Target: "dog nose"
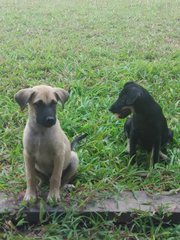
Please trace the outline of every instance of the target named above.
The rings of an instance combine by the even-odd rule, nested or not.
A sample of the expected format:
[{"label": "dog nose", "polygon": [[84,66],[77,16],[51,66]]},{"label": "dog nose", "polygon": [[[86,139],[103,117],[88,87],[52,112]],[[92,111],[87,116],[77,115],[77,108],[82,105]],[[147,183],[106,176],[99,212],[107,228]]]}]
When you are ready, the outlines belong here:
[{"label": "dog nose", "polygon": [[110,112],[113,112],[114,108],[113,104],[109,109]]},{"label": "dog nose", "polygon": [[46,119],[46,124],[49,126],[51,126],[55,124],[55,118],[50,116],[49,115]]}]

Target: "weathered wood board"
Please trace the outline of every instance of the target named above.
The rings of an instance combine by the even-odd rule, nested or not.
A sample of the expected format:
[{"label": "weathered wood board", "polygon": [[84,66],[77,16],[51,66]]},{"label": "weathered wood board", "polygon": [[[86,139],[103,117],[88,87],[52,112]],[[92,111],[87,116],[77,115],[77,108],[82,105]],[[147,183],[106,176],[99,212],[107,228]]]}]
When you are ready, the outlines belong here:
[{"label": "weathered wood board", "polygon": [[[152,214],[156,214],[163,211],[168,214],[164,219],[165,221],[169,220],[173,223],[180,223],[180,193],[174,194],[167,193],[150,195],[142,191],[136,191],[134,192],[126,191],[115,195],[115,196],[102,197],[98,192],[96,195],[96,197],[80,205],[76,202],[71,202],[59,204],[58,206],[52,207],[45,203],[44,202],[43,208],[43,212],[49,215],[51,214],[62,215],[71,210],[76,214],[84,215],[97,214],[104,215],[111,218],[115,216],[118,218],[118,223],[127,223],[133,219],[139,212],[148,212]],[[11,196],[7,196],[3,193],[0,193],[0,215],[13,216],[18,212],[20,208],[22,209],[21,201]],[[31,223],[37,223],[40,218],[40,205],[41,204],[37,203],[31,207],[24,207],[23,212],[26,216],[26,220]]]}]

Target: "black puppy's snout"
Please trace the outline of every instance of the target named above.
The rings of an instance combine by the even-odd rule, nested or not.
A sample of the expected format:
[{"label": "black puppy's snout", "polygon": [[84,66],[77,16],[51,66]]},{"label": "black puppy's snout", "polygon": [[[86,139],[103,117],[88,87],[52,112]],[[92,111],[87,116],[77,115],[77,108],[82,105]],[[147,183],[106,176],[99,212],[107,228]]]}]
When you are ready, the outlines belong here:
[{"label": "black puppy's snout", "polygon": [[56,120],[54,117],[49,116],[47,117],[46,118],[46,125],[49,126],[53,126],[55,124]]},{"label": "black puppy's snout", "polygon": [[109,109],[110,112],[115,113],[117,112],[116,105],[117,104],[112,104],[112,105]]}]

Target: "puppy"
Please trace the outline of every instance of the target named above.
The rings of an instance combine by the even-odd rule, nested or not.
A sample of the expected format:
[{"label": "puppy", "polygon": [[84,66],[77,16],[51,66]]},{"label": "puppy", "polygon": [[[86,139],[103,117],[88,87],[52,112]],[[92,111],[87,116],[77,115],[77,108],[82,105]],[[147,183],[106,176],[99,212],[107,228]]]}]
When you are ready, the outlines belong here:
[{"label": "puppy", "polygon": [[50,188],[48,196],[48,201],[60,201],[60,193],[59,188],[66,183],[68,183],[75,174],[77,169],[79,160],[77,154],[73,151],[71,151],[71,144],[61,128],[59,121],[56,118],[56,105],[59,100],[64,105],[69,96],[69,93],[63,89],[59,88],[54,88],[44,85],[41,85],[30,88],[22,89],[15,95],[15,99],[20,106],[22,111],[28,104],[29,116],[24,132],[23,139],[23,144],[24,148],[23,152],[25,163],[27,186],[26,192],[24,198],[25,201],[31,201],[36,199],[37,195],[37,176],[41,182],[48,180],[50,181]]},{"label": "puppy", "polygon": [[162,147],[172,140],[173,136],[172,131],[168,129],[166,120],[159,105],[148,92],[148,91],[139,85],[133,82],[127,82],[120,93],[118,98],[116,102],[111,106],[109,110],[119,118],[125,118],[132,113],[133,113],[132,117],[127,120],[124,126],[125,133],[128,139],[128,151],[131,157],[135,156],[136,152],[136,145],[139,145],[148,151],[152,151],[151,160],[152,165],[159,161],[159,156],[164,159],[167,159],[167,156],[161,152]]}]

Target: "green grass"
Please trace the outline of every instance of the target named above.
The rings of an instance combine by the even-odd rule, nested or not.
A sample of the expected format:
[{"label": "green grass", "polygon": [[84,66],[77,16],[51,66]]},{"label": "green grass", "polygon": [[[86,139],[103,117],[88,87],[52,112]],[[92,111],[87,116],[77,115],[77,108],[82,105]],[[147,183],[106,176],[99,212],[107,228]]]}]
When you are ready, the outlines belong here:
[{"label": "green grass", "polygon": [[[180,132],[179,117],[179,75],[180,71],[179,36],[179,22],[178,1],[155,0],[151,1],[145,0],[116,0],[110,1],[96,0],[34,0],[28,1],[0,0],[0,7],[0,133],[0,191],[18,193],[23,191],[26,187],[22,151],[22,135],[27,117],[27,111],[21,113],[13,98],[14,94],[21,88],[33,86],[39,84],[46,84],[71,90],[71,96],[63,111],[59,105],[58,114],[62,127],[70,140],[81,132],[88,132],[88,137],[77,149],[80,160],[80,165],[78,174],[74,184],[76,188],[70,193],[70,197],[77,200],[80,204],[92,197],[95,191],[111,193],[128,189],[133,190],[145,190],[151,192],[159,192],[179,189],[180,177],[180,165],[179,136]],[[124,154],[126,143],[123,134],[123,128],[124,120],[118,121],[109,113],[108,109],[117,96],[124,83],[129,80],[134,80],[146,88],[160,104],[168,121],[168,125],[174,132],[174,142],[168,147],[168,155],[171,161],[166,165],[162,163],[156,164],[155,169],[150,172],[147,154],[139,153],[140,167],[130,165],[130,159]],[[116,228],[112,222],[100,219],[90,219],[91,227],[82,226],[78,228],[81,219],[77,218],[70,214],[62,221],[55,219],[51,224],[34,228],[30,232],[34,234],[32,239],[39,238],[50,239],[77,239],[137,239],[176,239],[175,234],[180,232],[179,228],[164,229],[160,224],[158,228],[151,227],[146,230],[146,224],[137,223],[136,232],[126,229]],[[5,225],[8,239],[21,239],[19,233],[14,232]],[[142,172],[148,173],[146,178],[141,177]],[[30,235],[23,239],[31,239]],[[140,226],[144,226],[143,231]]]}]

